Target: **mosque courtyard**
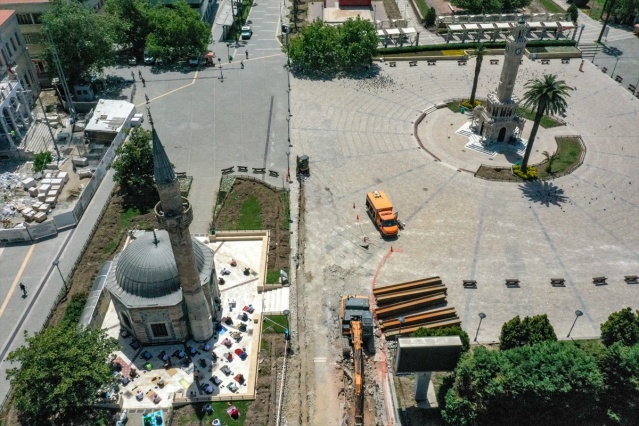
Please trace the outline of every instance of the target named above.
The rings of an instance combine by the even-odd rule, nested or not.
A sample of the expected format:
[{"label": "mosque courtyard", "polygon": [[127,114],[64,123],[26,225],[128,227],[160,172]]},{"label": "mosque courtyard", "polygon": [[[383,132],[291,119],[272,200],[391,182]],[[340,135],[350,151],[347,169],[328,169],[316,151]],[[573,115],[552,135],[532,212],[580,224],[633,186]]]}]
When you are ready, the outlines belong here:
[{"label": "mosque courtyard", "polygon": [[266,249],[268,245],[268,235],[263,232],[256,232],[249,236],[243,235],[195,237],[214,252],[214,260],[219,276],[222,270],[229,270],[224,276],[224,284],[220,285],[222,310],[217,319],[216,333],[210,340],[198,343],[190,340],[182,344],[142,346],[120,326],[120,322],[112,301],[102,324],[110,336],[117,339],[121,348],[114,356],[118,365],[119,390],[109,399],[131,413],[162,409],[195,402],[254,398],[261,333],[261,315],[264,310],[283,309],[287,306],[272,306],[257,287],[262,285],[266,266]]}]

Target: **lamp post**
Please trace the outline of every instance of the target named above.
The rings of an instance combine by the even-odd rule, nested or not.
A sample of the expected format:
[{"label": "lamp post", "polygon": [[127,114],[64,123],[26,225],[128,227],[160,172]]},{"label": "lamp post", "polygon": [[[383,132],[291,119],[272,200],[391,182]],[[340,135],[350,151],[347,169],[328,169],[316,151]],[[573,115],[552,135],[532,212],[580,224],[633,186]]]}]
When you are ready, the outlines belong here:
[{"label": "lamp post", "polygon": [[480,329],[481,324],[484,318],[486,318],[486,314],[482,312],[481,311],[478,315],[480,319],[479,323],[474,340],[476,343],[477,341],[478,333]]},{"label": "lamp post", "polygon": [[581,27],[579,35],[577,41],[576,46],[578,46],[583,32],[585,28],[585,24],[581,24]]},{"label": "lamp post", "polygon": [[292,183],[290,179],[290,151],[288,151],[286,152],[287,160],[287,181],[289,184]]},{"label": "lamp post", "polygon": [[54,261],[53,262],[53,267],[54,265],[57,269],[63,282],[65,290],[66,291],[68,290],[67,283],[59,267],[59,262],[60,261],[56,260]]},{"label": "lamp post", "polygon": [[579,317],[583,315],[583,312],[579,310],[576,310],[575,313],[576,317],[571,327],[567,336],[568,339]]},{"label": "lamp post", "polygon": [[230,47],[231,43],[227,43],[227,55],[229,63],[231,62],[230,49]]},{"label": "lamp post", "polygon": [[289,327],[290,329],[289,320],[289,316],[290,312],[289,310],[285,310],[282,312],[286,317],[286,321],[287,319],[285,333],[285,338],[286,340],[290,340],[290,334]]},{"label": "lamp post", "polygon": [[376,30],[377,28],[376,13],[376,5],[373,5],[374,9],[374,19],[373,19]]},{"label": "lamp post", "polygon": [[618,63],[621,58],[622,57],[617,57],[615,64],[611,73],[611,78],[614,78],[614,73],[616,69]]},{"label": "lamp post", "polygon": [[398,338],[401,337],[401,328],[402,326],[405,322],[406,318],[404,316],[400,316],[398,319],[400,325],[399,328],[399,333]]}]

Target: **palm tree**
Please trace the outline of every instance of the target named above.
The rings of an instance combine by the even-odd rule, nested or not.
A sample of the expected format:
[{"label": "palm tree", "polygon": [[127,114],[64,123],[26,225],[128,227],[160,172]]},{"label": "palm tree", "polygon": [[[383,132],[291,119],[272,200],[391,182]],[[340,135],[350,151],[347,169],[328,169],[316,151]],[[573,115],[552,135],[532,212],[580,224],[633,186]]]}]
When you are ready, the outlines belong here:
[{"label": "palm tree", "polygon": [[556,114],[565,109],[567,105],[566,98],[569,96],[568,91],[573,89],[566,85],[564,80],[557,80],[557,75],[544,75],[542,79],[536,79],[528,81],[524,86],[529,90],[523,95],[524,107],[536,110],[535,117],[522,162],[521,167],[522,172],[527,173],[527,165],[534,142],[541,120],[545,113]]},{"label": "palm tree", "polygon": [[484,56],[487,52],[487,49],[484,43],[477,43],[476,48],[475,46],[474,56],[476,56],[476,62],[475,71],[472,89],[470,98],[470,102],[471,108],[474,108],[474,104],[476,91],[480,72]]},{"label": "palm tree", "polygon": [[552,167],[552,163],[557,159],[558,154],[557,150],[551,154],[547,151],[543,151],[542,154],[545,158],[547,162],[546,171],[551,174]]}]

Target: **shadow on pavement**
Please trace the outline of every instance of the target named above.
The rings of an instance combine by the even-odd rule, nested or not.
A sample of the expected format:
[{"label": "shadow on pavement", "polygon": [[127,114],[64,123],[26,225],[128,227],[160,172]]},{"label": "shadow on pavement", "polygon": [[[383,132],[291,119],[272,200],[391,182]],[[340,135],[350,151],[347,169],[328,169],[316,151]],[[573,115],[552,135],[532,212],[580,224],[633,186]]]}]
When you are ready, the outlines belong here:
[{"label": "shadow on pavement", "polygon": [[547,181],[527,181],[519,187],[525,197],[534,202],[539,203],[548,207],[552,204],[558,206],[569,201],[568,197],[564,195],[564,190],[558,187],[552,183]]}]

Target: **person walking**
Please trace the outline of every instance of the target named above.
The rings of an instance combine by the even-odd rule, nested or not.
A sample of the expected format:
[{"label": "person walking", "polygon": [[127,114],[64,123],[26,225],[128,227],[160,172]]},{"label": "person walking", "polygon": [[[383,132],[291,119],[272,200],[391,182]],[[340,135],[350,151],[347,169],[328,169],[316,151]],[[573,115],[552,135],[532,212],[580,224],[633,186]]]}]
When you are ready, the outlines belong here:
[{"label": "person walking", "polygon": [[244,69],[244,65],[242,59],[241,62],[241,69]]},{"label": "person walking", "polygon": [[27,291],[25,285],[21,282],[20,281],[19,287],[20,289],[23,293],[23,298],[27,296]]},{"label": "person walking", "polygon": [[149,102],[149,98],[147,94],[144,95],[145,97],[147,105]]},{"label": "person walking", "polygon": [[131,71],[131,74],[133,82],[135,82],[135,75],[133,71]]},{"label": "person walking", "polygon": [[245,50],[246,59],[248,60],[249,59],[249,55],[248,50]]},{"label": "person walking", "polygon": [[141,78],[141,81],[143,85],[143,87],[147,87],[145,85],[145,79],[143,78]]},{"label": "person walking", "polygon": [[142,75],[141,70],[138,70],[138,74],[140,79],[142,79]]}]

